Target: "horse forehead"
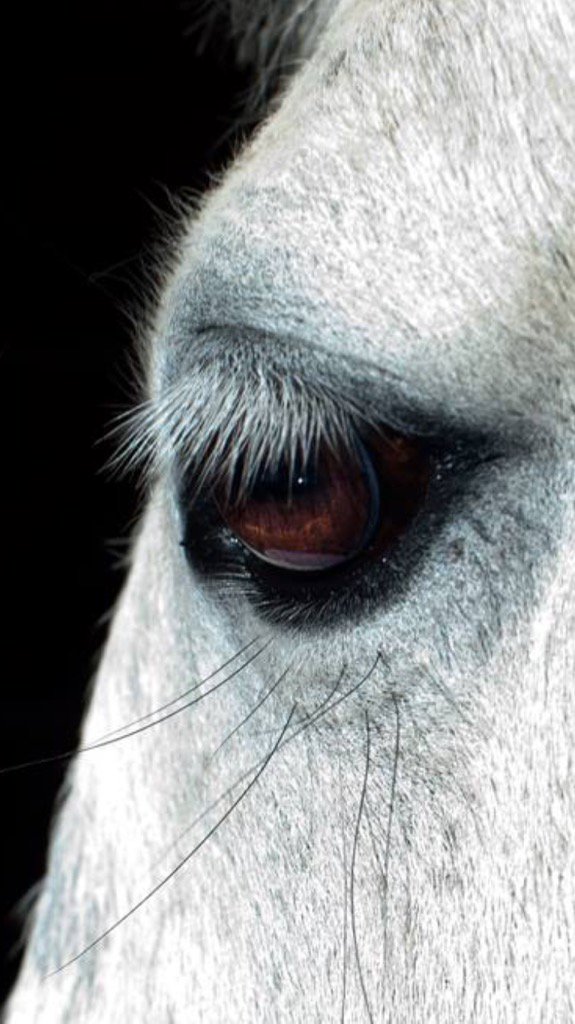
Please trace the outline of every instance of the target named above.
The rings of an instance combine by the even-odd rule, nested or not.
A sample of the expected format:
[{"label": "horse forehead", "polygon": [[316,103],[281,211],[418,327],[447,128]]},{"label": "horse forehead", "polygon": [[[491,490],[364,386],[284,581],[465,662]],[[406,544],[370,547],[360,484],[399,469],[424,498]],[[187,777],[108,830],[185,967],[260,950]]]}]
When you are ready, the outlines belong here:
[{"label": "horse forehead", "polygon": [[[527,19],[501,2],[490,19],[488,5],[406,4],[394,9],[352,4],[334,23],[315,59],[296,80],[287,100],[254,145],[248,170],[265,184],[284,189],[283,202],[308,199],[307,207],[341,231],[347,218],[409,231],[409,252],[419,228],[420,246],[430,239],[429,221],[446,235],[455,224],[461,241],[475,239],[477,229],[515,236],[562,226],[562,206],[572,203],[575,95],[573,38],[549,19],[535,0],[533,17]],[[439,246],[427,243],[429,254]],[[555,200],[549,211],[549,191]]]},{"label": "horse forehead", "polygon": [[[289,90],[204,210],[203,239],[214,243],[205,259],[214,278],[225,282],[240,267],[254,307],[282,290],[287,305],[321,304],[347,323],[362,324],[371,337],[390,337],[390,324],[407,326],[406,334],[436,339],[447,334],[474,333],[475,326],[496,319],[511,341],[544,330],[550,346],[567,336],[571,320],[575,243],[573,238],[575,89],[573,19],[566,6],[535,1],[529,5],[468,3],[345,3],[336,10],[315,54],[295,76]],[[195,240],[196,254],[202,252],[201,233]],[[493,347],[501,346],[501,336],[493,333]]]}]

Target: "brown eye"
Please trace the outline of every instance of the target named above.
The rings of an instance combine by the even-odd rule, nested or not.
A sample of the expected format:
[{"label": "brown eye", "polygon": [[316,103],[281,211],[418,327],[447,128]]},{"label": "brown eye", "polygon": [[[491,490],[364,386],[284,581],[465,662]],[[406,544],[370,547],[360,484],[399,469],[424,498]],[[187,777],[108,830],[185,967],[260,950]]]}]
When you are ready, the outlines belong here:
[{"label": "brown eye", "polygon": [[358,440],[356,452],[352,454],[321,449],[313,465],[296,467],[291,474],[281,469],[274,474],[260,477],[245,501],[227,507],[222,513],[227,526],[251,552],[267,563],[280,569],[301,572],[318,572],[332,569],[367,551],[375,555],[384,551],[408,525],[424,498],[429,475],[428,460],[416,443],[396,435],[386,436],[377,435],[365,443]]}]

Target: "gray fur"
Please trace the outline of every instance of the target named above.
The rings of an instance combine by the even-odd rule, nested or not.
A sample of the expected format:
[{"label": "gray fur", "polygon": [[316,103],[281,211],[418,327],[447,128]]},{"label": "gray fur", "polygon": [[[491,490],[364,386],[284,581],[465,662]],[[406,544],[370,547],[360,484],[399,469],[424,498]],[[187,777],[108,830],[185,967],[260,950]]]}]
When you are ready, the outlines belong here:
[{"label": "gray fur", "polygon": [[[123,742],[80,756],[71,771],[24,965],[7,1013],[8,1024],[141,1021],[270,1022],[564,1022],[574,1019],[575,867],[574,858],[575,586],[574,359],[575,19],[568,0],[350,1],[335,6],[314,47],[262,128],[191,219],[159,307],[149,349],[146,403],[129,450],[151,459],[150,496],[84,728],[83,746],[167,703],[255,638],[256,660],[194,708]],[[414,420],[499,438],[498,457],[475,468],[400,587],[387,600],[380,594],[331,630],[270,625],[249,588],[207,582],[190,568],[179,542],[182,528],[174,483],[177,458],[195,459],[231,420],[259,466],[265,436],[277,453],[285,439],[308,445],[318,431],[339,432],[363,416],[400,426]],[[289,719],[284,741],[244,800],[179,874],[104,940],[61,972],[41,980],[84,949],[166,876],[202,837],[270,752]],[[217,749],[284,672],[286,676],[246,724]],[[298,724],[323,706],[329,710],[304,731]]]}]

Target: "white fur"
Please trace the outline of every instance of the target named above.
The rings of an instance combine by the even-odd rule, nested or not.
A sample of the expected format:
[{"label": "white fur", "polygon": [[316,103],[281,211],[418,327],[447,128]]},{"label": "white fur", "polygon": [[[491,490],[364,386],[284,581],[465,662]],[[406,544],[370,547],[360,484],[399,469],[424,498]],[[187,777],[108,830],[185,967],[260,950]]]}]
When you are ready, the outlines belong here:
[{"label": "white fur", "polygon": [[[157,455],[149,500],[84,727],[83,746],[171,700],[256,637],[264,653],[205,701],[141,734],[80,756],[72,768],[22,971],[7,1012],[7,1024],[162,1022],[363,1022],[567,1022],[575,1018],[575,806],[573,778],[575,739],[575,472],[575,291],[575,19],[568,0],[345,0],[323,15],[322,31],[271,115],[191,221],[159,309],[149,360],[145,453]],[[501,457],[478,468],[396,598],[325,631],[268,624],[247,590],[216,590],[185,561],[175,489],[174,457],[194,458],[194,441],[182,412],[188,401],[201,433],[222,422],[221,367],[230,367],[228,402],[242,377],[226,355],[257,336],[272,363],[300,352],[303,381],[319,395],[315,423],[329,421],[333,374],[341,374],[341,408],[394,418],[394,397],[446,423],[505,438]],[[214,824],[272,748],[296,705],[283,743],[245,799],[182,870],[107,938],[57,974],[41,979],[79,953],[152,889]],[[250,436],[266,433],[265,389],[243,390],[233,415],[251,411]],[[340,690],[351,695],[292,741],[293,724],[326,700],[343,670]],[[223,740],[286,669],[287,676],[253,717],[211,758]],[[370,399],[354,394],[346,371],[360,361]],[[232,785],[233,791],[190,829],[190,824]],[[201,372],[209,330],[214,361]]]}]

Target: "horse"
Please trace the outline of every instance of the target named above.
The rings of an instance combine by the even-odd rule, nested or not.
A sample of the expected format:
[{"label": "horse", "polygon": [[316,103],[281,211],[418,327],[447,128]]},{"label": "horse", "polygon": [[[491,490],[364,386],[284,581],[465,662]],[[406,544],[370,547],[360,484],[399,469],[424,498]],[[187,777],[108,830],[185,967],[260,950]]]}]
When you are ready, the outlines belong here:
[{"label": "horse", "polygon": [[118,1024],[129,1021],[255,1024],[259,1022],[557,1022],[575,1019],[575,793],[574,789],[575,543],[575,237],[575,16],[568,0],[320,0],[248,3],[231,0],[232,32],[240,59],[254,61],[256,82],[278,79],[259,127],[188,215],[166,266],[151,326],[141,347],[145,391],[119,442],[119,458],[147,483],[147,502],[53,833],[46,878],[30,921],[24,963],[6,1010],[6,1024]]}]

